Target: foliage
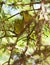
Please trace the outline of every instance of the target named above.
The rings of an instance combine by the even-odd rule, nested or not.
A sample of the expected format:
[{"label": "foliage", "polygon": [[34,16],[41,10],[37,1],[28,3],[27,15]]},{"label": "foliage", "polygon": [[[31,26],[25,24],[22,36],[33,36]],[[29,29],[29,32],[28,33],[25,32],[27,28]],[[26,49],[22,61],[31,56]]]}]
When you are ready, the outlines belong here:
[{"label": "foliage", "polygon": [[50,65],[50,8],[49,10],[50,5],[50,1],[48,0],[0,0],[0,65]]}]

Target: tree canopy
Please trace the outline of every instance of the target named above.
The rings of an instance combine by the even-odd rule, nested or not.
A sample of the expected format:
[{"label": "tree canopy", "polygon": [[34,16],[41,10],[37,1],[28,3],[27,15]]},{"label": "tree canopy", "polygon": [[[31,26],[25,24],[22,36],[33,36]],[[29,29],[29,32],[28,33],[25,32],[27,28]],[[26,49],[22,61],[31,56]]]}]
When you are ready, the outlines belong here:
[{"label": "tree canopy", "polygon": [[0,0],[0,65],[50,65],[50,0]]}]

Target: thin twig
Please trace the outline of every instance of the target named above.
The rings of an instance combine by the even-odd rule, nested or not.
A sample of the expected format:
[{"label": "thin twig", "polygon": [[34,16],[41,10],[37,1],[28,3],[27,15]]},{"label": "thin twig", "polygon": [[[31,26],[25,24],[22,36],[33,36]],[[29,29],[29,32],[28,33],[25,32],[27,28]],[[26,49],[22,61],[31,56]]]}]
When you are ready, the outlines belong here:
[{"label": "thin twig", "polygon": [[[15,3],[8,4],[6,5],[10,6],[14,6],[13,5],[17,6],[24,5],[22,6],[33,4],[40,4],[42,2],[41,1],[37,2],[33,2],[25,4],[17,4],[17,1],[15,5]],[[50,1],[45,1],[44,0],[45,4],[50,3]],[[0,5],[6,4],[5,2],[0,2]]]},{"label": "thin twig", "polygon": [[2,64],[3,65],[9,61],[7,61]]}]

